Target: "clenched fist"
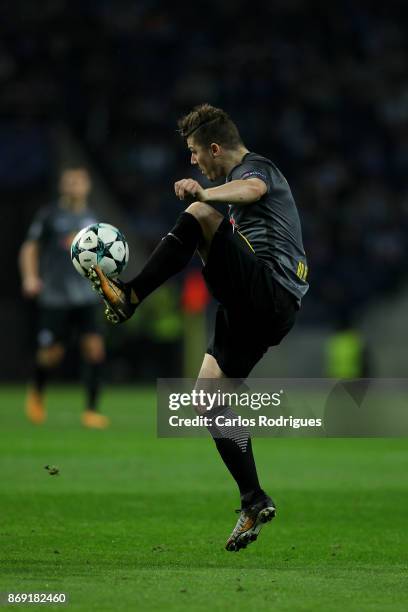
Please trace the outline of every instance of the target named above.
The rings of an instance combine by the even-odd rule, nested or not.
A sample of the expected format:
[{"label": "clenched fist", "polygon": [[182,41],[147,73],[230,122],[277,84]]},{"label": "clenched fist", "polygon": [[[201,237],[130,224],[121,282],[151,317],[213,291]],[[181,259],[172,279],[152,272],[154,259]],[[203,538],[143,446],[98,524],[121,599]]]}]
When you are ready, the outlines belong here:
[{"label": "clenched fist", "polygon": [[174,183],[175,195],[181,200],[197,200],[202,202],[206,202],[206,191],[196,180],[192,179],[182,179]]}]

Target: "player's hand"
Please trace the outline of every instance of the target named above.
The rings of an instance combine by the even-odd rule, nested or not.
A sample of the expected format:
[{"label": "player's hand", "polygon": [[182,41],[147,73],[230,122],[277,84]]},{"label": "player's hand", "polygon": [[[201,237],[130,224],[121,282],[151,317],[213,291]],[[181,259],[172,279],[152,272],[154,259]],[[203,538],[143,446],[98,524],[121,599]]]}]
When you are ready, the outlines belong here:
[{"label": "player's hand", "polygon": [[192,179],[182,179],[174,183],[175,195],[181,200],[191,200],[189,201],[197,200],[202,202],[206,202],[206,191],[196,180]]},{"label": "player's hand", "polygon": [[22,286],[22,291],[24,296],[28,298],[32,299],[38,296],[41,291],[43,287],[43,281],[38,277],[27,277],[23,279]]}]

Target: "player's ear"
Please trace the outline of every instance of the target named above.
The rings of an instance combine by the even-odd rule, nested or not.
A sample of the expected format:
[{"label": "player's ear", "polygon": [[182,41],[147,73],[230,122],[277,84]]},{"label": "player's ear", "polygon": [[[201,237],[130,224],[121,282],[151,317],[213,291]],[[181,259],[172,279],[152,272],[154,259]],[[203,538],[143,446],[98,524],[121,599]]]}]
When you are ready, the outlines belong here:
[{"label": "player's ear", "polygon": [[211,153],[212,157],[216,157],[220,155],[221,150],[220,146],[216,143],[211,143],[210,148]]}]

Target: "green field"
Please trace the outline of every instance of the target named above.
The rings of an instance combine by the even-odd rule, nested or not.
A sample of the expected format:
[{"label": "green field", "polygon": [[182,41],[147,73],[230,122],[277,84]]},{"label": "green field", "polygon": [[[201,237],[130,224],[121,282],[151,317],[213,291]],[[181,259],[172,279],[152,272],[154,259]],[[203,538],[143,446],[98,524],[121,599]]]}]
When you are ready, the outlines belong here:
[{"label": "green field", "polygon": [[[335,611],[406,611],[408,607],[408,439],[258,439],[253,441],[262,483],[278,504],[278,517],[263,530],[257,543],[236,554],[224,551],[224,543],[237,518],[233,511],[239,504],[238,495],[210,439],[156,439],[155,392],[124,388],[106,390],[102,408],[112,418],[113,426],[107,431],[86,431],[78,424],[82,397],[76,388],[53,388],[48,395],[49,418],[46,424],[37,428],[26,422],[22,410],[24,388],[0,389],[1,446],[0,451],[0,591],[39,592],[68,592],[71,610],[214,610]],[[50,477],[44,469],[45,464],[56,464],[61,470],[60,476]]]}]

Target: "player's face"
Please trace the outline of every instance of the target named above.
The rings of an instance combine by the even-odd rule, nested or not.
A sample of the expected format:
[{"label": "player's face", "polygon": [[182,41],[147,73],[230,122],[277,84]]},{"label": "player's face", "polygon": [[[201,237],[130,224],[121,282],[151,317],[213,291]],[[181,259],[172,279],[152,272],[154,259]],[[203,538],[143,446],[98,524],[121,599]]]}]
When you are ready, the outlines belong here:
[{"label": "player's face", "polygon": [[217,162],[217,158],[211,148],[203,147],[195,143],[192,138],[187,138],[187,146],[191,153],[191,164],[199,167],[200,170],[209,180],[214,181],[221,175],[219,166]]},{"label": "player's face", "polygon": [[86,170],[80,169],[75,169],[73,170],[67,170],[62,174],[60,182],[60,191],[63,196],[77,200],[85,200],[89,194],[91,187],[90,179]]}]

